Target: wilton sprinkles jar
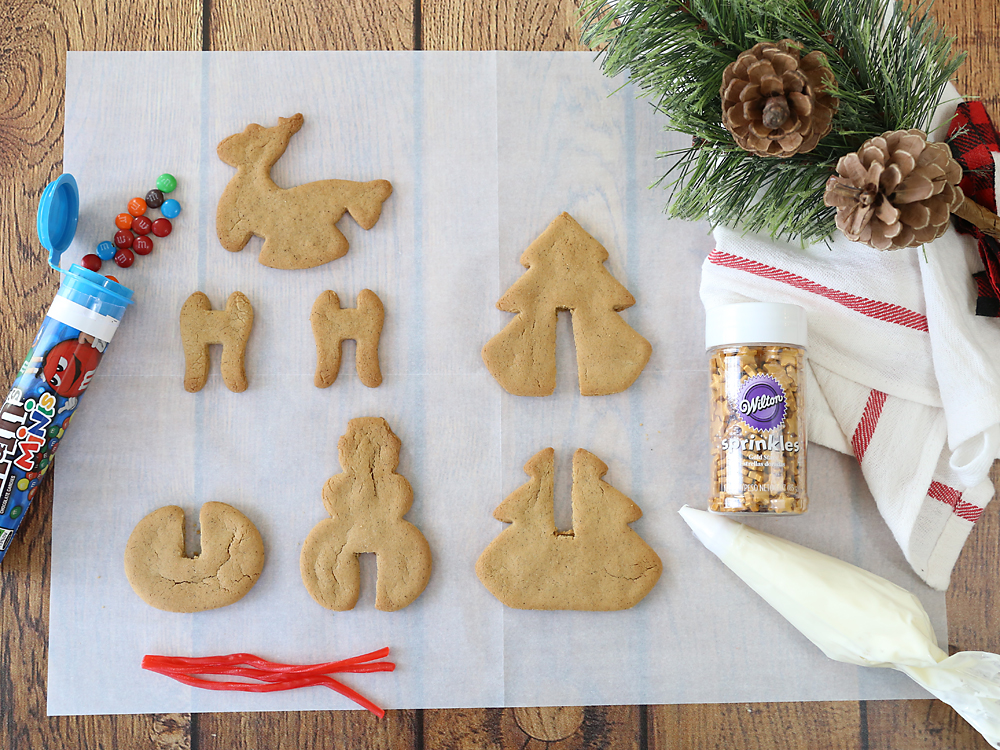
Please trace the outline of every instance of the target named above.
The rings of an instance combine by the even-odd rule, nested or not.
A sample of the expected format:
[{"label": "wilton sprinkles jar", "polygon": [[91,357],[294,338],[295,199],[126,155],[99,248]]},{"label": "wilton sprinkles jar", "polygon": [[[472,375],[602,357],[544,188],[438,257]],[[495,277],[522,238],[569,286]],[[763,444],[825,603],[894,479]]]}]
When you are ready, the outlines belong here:
[{"label": "wilton sprinkles jar", "polygon": [[710,370],[710,420],[712,466],[709,511],[736,512],[799,514],[807,510],[806,481],[806,431],[803,395],[806,330],[805,310],[795,305],[772,303],[740,303],[709,309],[706,314],[706,341]]}]

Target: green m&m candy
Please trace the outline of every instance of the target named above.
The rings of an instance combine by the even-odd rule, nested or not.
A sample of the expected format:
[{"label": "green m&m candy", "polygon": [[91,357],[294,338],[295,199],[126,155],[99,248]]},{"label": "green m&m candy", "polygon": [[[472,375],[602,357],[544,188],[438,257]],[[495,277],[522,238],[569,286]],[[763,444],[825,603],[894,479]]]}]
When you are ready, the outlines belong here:
[{"label": "green m&m candy", "polygon": [[155,187],[163,193],[169,193],[176,188],[177,182],[174,176],[168,173],[163,173],[157,179]]}]

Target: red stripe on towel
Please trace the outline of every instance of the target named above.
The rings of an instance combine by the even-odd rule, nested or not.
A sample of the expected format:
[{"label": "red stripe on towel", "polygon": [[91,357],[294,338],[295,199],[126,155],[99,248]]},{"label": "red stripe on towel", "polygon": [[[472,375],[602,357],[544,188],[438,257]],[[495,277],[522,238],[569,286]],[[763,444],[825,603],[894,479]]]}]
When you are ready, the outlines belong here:
[{"label": "red stripe on towel", "polygon": [[962,493],[956,489],[936,481],[932,481],[927,493],[931,497],[951,506],[955,514],[964,519],[974,523],[982,516],[982,509],[972,504],[962,500]]},{"label": "red stripe on towel", "polygon": [[927,332],[928,327],[926,315],[889,303],[873,300],[830,288],[784,270],[742,257],[717,250],[713,250],[708,257],[709,262],[715,265],[739,270],[765,278],[781,282],[829,299],[866,316],[920,331]]},{"label": "red stripe on towel", "polygon": [[870,393],[861,418],[852,437],[852,444],[857,460],[861,462],[874,432],[887,397],[885,393],[872,389]]}]

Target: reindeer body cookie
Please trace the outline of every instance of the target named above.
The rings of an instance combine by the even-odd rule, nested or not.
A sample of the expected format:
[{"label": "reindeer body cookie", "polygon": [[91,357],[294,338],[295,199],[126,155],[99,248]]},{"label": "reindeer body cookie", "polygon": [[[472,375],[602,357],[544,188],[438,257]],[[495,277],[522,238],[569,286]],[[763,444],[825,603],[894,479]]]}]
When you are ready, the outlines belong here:
[{"label": "reindeer body cookie", "polygon": [[604,247],[590,235],[567,213],[563,213],[522,253],[521,264],[528,270],[510,287],[497,304],[499,310],[517,313],[517,317],[483,347],[482,356],[489,371],[505,390],[515,395],[546,396],[554,392],[556,384],[556,325],[558,310],[571,310],[580,392],[586,396],[614,394],[627,389],[643,370],[651,355],[651,344],[624,321],[617,313],[635,304],[634,298],[602,264],[610,257]]},{"label": "reindeer body cookie", "polygon": [[360,182],[334,179],[314,182],[286,189],[275,184],[270,175],[271,168],[283,154],[292,135],[302,127],[303,115],[297,114],[290,118],[280,118],[277,126],[269,128],[254,124],[222,141],[216,150],[221,160],[238,170],[225,189],[217,207],[217,233],[222,247],[233,252],[241,251],[254,234],[265,239],[258,260],[265,266],[282,269],[303,269],[317,266],[345,255],[349,248],[348,241],[336,225],[346,210],[364,230],[371,229],[379,219],[383,203],[393,191],[387,180]]},{"label": "reindeer body cookie", "polygon": [[360,571],[357,555],[362,553],[376,554],[377,570],[375,607],[384,611],[395,611],[413,602],[421,593],[429,580],[432,564],[430,548],[418,528],[403,518],[411,506],[413,493],[408,480],[396,473],[401,443],[383,418],[356,418],[349,421],[347,430],[338,443],[340,464],[345,471],[327,481],[322,493],[324,506],[331,517],[318,523],[307,536],[300,557],[300,572],[308,592],[321,605],[332,610],[344,611],[354,608],[360,593]]},{"label": "reindeer body cookie", "polygon": [[476,562],[477,576],[495,597],[508,606],[519,609],[612,611],[633,607],[654,587],[663,569],[659,557],[628,524],[641,518],[641,509],[626,496],[601,479],[609,468],[597,457],[581,448],[574,453],[572,494],[573,530],[560,532],[554,524],[554,450],[550,447],[534,455],[523,468],[532,479],[514,491],[495,509],[494,518],[512,524],[494,539]]}]

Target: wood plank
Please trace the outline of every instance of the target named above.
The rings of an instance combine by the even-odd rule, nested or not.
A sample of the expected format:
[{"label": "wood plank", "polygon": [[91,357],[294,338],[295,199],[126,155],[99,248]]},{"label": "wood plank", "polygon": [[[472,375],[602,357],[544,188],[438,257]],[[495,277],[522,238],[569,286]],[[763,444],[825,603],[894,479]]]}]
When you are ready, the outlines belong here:
[{"label": "wood plank", "polygon": [[[148,5],[134,1],[118,3],[111,14],[105,3],[90,0],[42,2],[11,0],[0,11],[0,191],[0,286],[4,291],[4,309],[0,319],[0,377],[11,383],[58,284],[58,276],[47,267],[35,230],[35,213],[43,187],[61,173],[66,51],[94,49],[196,49],[200,46],[201,6],[199,0],[176,0],[152,15]],[[141,716],[46,717],[46,693],[51,487],[48,481],[39,494],[0,570],[0,654],[4,654],[0,671],[0,747],[44,749],[50,748],[147,747],[167,729],[161,717]],[[170,730],[176,747],[190,747],[189,732]],[[181,716],[176,724],[183,727],[187,721]]]},{"label": "wood plank", "polygon": [[523,50],[532,51],[581,50],[576,22],[580,2],[572,0],[500,0],[495,4],[487,5],[480,0],[436,0],[423,5],[421,14],[422,48],[429,50]]},{"label": "wood plank", "polygon": [[[550,741],[530,735],[518,722],[514,709],[460,709],[425,711],[423,719],[423,746],[437,750],[503,750],[507,748],[526,750],[624,750],[640,747],[644,725],[641,718],[643,710],[636,706],[602,706],[583,709],[583,721],[570,735],[558,740]],[[534,709],[539,722],[551,726],[553,721],[558,723],[559,710]],[[529,722],[528,729],[535,730]]]},{"label": "wood plank", "polygon": [[196,747],[235,750],[266,748],[270,750],[326,750],[330,748],[348,748],[352,750],[405,750],[418,746],[419,715],[418,711],[390,711],[381,719],[366,711],[314,711],[310,712],[266,713],[243,713],[197,714]]},{"label": "wood plank", "polygon": [[867,706],[867,737],[869,750],[895,750],[902,747],[908,750],[988,750],[991,746],[971,726],[946,704],[938,700],[923,700],[890,702],[886,701],[868,701]]},{"label": "wood plank", "polygon": [[[976,650],[1000,652],[1000,594],[996,582],[1000,580],[1000,521],[1000,502],[994,500],[984,511],[962,551],[952,575],[952,584],[946,596],[949,625],[949,651]],[[1000,463],[994,463],[991,474],[995,487],[1000,486]]]},{"label": "wood plank", "polygon": [[206,49],[215,50],[405,50],[414,48],[414,2],[410,0],[290,0],[279,2],[268,0],[210,0],[210,22],[205,39]]},{"label": "wood plank", "polygon": [[739,748],[743,750],[798,750],[802,748],[853,748],[858,746],[863,720],[859,704],[852,702],[817,702],[813,703],[772,703],[658,706],[651,708],[650,750],[696,750],[712,748]]},{"label": "wood plank", "polygon": [[975,0],[936,0],[931,13],[947,31],[956,38],[956,48],[968,52],[968,60],[956,75],[956,85],[962,94],[981,97],[995,124],[1000,123],[1000,5],[994,2],[979,2]]}]

